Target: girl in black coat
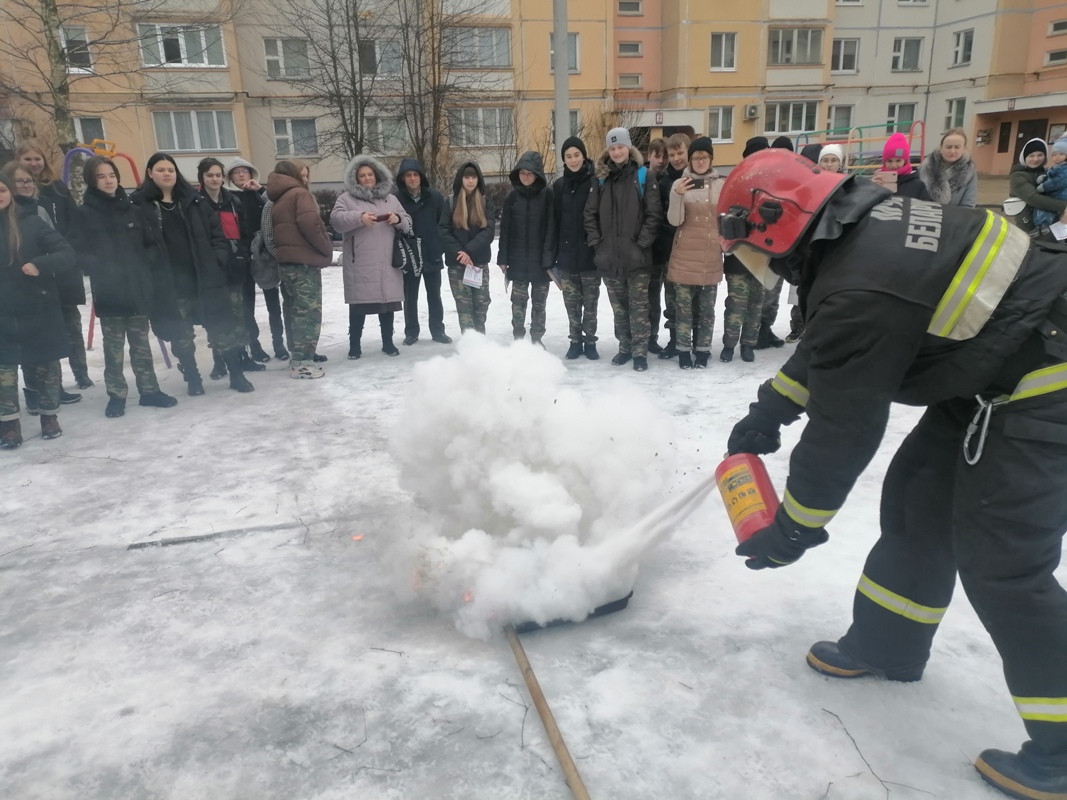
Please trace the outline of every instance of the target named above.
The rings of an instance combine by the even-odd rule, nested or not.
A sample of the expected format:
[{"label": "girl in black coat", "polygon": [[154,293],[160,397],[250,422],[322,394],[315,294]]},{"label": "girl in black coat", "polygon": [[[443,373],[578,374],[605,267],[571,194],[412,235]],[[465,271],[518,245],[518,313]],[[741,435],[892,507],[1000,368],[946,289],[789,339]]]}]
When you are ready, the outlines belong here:
[{"label": "girl in black coat", "polygon": [[104,414],[111,418],[123,416],[128,392],[124,371],[125,342],[129,342],[130,360],[142,406],[167,408],[176,405],[177,400],[160,391],[151,350],[149,317],[153,300],[153,266],[159,263],[158,247],[149,229],[143,208],[132,204],[119,182],[119,173],[113,161],[104,157],[92,157],[84,165],[83,178],[87,189],[78,217],[77,232],[72,239],[82,267],[90,277],[95,308],[100,322],[105,367],[104,378],[109,400]]},{"label": "girl in black coat", "polygon": [[487,312],[490,302],[488,265],[491,258],[491,247],[494,237],[494,210],[486,195],[484,178],[478,164],[472,160],[460,166],[454,179],[452,197],[442,210],[438,225],[438,232],[444,252],[449,281],[457,309],[461,332],[472,329],[484,335]]},{"label": "girl in black coat", "polygon": [[498,264],[512,285],[511,293],[513,334],[516,340],[525,338],[526,306],[532,295],[530,335],[534,344],[540,344],[545,331],[547,298],[551,279],[547,271],[553,264],[555,252],[554,239],[555,226],[550,193],[546,191],[547,183],[540,154],[529,150],[521,156],[509,177],[513,188],[505,200],[501,217],[500,238],[498,244]]},{"label": "girl in black coat", "polygon": [[166,153],[157,153],[148,159],[144,184],[130,197],[133,202],[143,208],[166,268],[159,271],[154,290],[152,327],[160,337],[171,342],[190,395],[204,395],[203,383],[195,361],[194,324],[203,324],[208,333],[210,347],[221,349],[230,375],[230,387],[242,393],[255,389],[243,376],[241,353],[233,329],[234,324],[227,291],[225,271],[231,251],[218,217],[205,198],[194,190],[180,173],[173,158]]},{"label": "girl in black coat", "polygon": [[62,434],[57,418],[61,385],[60,359],[67,356],[70,344],[64,331],[56,275],[74,267],[74,252],[60,234],[33,215],[20,220],[14,201],[14,186],[6,177],[0,176],[0,449],[13,449],[22,443],[17,371],[19,363],[26,366],[38,390],[42,437],[50,440]]},{"label": "girl in black coat", "polygon": [[[28,170],[36,181],[36,198],[40,206],[49,216],[55,229],[68,240],[77,214],[77,206],[67,186],[56,174],[49,161],[45,150],[36,140],[26,140],[16,149],[16,157],[22,167]],[[79,307],[87,303],[82,272],[76,267],[66,271],[56,279],[63,310],[64,322],[70,342],[69,363],[78,387],[83,389],[91,388],[94,384],[88,375],[83,332]]]},{"label": "girl in black coat", "polygon": [[597,314],[601,282],[593,259],[594,251],[587,243],[584,221],[584,210],[594,176],[594,167],[588,159],[584,143],[578,137],[570,137],[562,144],[561,153],[565,167],[564,175],[554,182],[552,188],[552,203],[556,232],[554,265],[561,273],[563,298],[568,315],[570,346],[566,354],[566,359],[576,359],[584,353],[591,361],[600,358],[596,348]]}]

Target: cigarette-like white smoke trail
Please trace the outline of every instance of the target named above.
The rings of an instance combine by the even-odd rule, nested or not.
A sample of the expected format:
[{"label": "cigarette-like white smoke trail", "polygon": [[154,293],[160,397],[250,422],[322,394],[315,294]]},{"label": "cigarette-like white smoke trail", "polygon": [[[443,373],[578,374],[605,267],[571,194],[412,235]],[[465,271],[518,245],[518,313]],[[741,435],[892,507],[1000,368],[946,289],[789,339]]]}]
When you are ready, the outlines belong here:
[{"label": "cigarette-like white smoke trail", "polygon": [[431,514],[431,521],[393,554],[405,588],[414,581],[417,592],[453,615],[458,628],[465,634],[485,639],[508,622],[584,619],[594,607],[624,597],[632,589],[641,555],[682,521],[714,486],[709,480],[679,499],[662,496],[674,468],[671,422],[633,383],[620,378],[605,382],[604,391],[588,397],[561,386],[567,370],[556,357],[522,342],[506,349],[477,335],[466,335],[452,358],[437,358],[418,365],[390,446],[401,468],[401,482]]}]

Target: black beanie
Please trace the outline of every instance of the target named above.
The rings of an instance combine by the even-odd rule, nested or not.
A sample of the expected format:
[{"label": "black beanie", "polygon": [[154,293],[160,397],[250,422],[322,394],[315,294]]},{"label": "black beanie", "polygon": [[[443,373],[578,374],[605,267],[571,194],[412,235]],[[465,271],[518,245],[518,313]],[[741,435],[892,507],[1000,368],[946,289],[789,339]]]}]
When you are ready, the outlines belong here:
[{"label": "black beanie", "polygon": [[1035,152],[1040,152],[1048,158],[1048,148],[1045,142],[1041,140],[1035,139],[1027,142],[1024,146],[1021,153],[1021,158],[1024,162],[1026,157]]},{"label": "black beanie", "polygon": [[747,140],[743,153],[743,158],[765,149],[768,149],[770,145],[766,137],[758,136]]},{"label": "black beanie", "polygon": [[779,136],[771,145],[772,148],[787,149],[785,150],[794,151],[794,146],[791,140],[785,136]]},{"label": "black beanie", "polygon": [[688,151],[688,156],[690,160],[694,153],[700,151],[705,152],[712,156],[714,155],[712,140],[709,137],[703,136],[693,140],[689,146]]},{"label": "black beanie", "polygon": [[818,164],[823,145],[816,143],[814,144],[806,144],[801,150],[800,155],[813,163]]},{"label": "black beanie", "polygon": [[578,137],[572,136],[565,140],[561,148],[561,158],[570,147],[574,147],[578,149],[586,160],[588,160],[588,154],[583,140]]}]

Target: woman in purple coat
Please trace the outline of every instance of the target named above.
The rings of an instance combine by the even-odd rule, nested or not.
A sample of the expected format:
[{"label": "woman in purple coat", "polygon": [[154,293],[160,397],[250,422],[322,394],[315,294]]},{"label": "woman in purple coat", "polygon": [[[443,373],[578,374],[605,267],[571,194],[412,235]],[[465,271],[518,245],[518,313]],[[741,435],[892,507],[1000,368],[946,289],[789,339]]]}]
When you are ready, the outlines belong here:
[{"label": "woman in purple coat", "polygon": [[393,243],[396,228],[409,235],[412,231],[412,220],[393,193],[394,183],[383,163],[368,155],[358,155],[350,162],[344,173],[345,192],[338,197],[331,215],[331,226],[343,235],[343,258],[342,265],[345,299],[350,307],[350,344],[349,359],[361,358],[361,337],[366,316],[373,313],[379,316],[382,338],[382,350],[389,356],[400,355],[393,342],[394,313],[402,309],[404,293],[403,272],[392,267]]}]

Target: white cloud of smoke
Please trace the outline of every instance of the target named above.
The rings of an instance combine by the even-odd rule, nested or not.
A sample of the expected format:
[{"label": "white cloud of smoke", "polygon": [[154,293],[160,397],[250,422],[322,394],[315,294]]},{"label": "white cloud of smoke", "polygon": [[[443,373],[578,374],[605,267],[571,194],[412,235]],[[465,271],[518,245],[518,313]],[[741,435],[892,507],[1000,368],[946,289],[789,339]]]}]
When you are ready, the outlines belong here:
[{"label": "white cloud of smoke", "polygon": [[710,483],[645,516],[659,502],[674,471],[671,422],[643,393],[622,378],[606,383],[607,390],[590,397],[561,386],[567,370],[560,361],[541,349],[521,343],[505,348],[474,334],[462,338],[456,355],[419,364],[404,403],[401,420],[391,435],[391,450],[401,469],[401,483],[431,515],[430,521],[394,553],[403,592],[414,591],[453,616],[459,631],[483,639],[510,622],[584,619],[595,607],[625,596],[632,589],[640,556],[681,521],[706,496]]}]

